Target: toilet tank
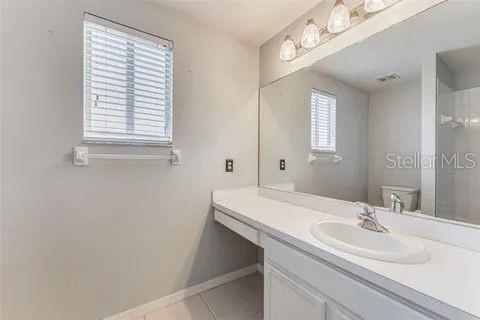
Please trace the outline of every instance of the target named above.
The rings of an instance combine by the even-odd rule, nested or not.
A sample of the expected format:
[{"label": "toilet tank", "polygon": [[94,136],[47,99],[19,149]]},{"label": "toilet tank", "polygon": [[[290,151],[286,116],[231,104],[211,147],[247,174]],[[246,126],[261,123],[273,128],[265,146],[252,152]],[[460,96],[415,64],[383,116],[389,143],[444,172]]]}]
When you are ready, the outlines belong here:
[{"label": "toilet tank", "polygon": [[418,199],[419,193],[419,189],[405,186],[381,186],[382,191],[382,195],[384,207],[390,208],[391,204],[391,194],[395,194],[400,197],[401,200],[404,204],[404,210],[414,212],[417,208]]}]

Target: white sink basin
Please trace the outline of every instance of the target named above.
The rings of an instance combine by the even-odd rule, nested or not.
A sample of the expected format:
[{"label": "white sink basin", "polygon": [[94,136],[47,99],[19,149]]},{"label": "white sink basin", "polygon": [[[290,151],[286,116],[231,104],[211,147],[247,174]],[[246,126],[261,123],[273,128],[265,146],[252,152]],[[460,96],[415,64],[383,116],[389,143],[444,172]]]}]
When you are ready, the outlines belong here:
[{"label": "white sink basin", "polygon": [[428,260],[429,256],[425,249],[424,244],[418,239],[393,231],[389,233],[380,233],[364,229],[358,226],[358,221],[328,220],[314,223],[309,229],[315,238],[337,249],[360,256],[377,260],[399,263],[410,264],[416,264],[424,262]]}]

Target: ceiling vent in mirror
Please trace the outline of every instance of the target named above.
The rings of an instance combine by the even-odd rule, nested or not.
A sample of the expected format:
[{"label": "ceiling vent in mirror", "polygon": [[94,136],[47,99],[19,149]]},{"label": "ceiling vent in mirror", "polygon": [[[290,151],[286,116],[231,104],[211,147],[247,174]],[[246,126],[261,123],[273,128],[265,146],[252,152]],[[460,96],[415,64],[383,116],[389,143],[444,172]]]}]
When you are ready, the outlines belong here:
[{"label": "ceiling vent in mirror", "polygon": [[379,78],[375,79],[381,82],[385,82],[395,80],[399,80],[401,78],[398,74],[394,73],[390,74],[378,77]]}]

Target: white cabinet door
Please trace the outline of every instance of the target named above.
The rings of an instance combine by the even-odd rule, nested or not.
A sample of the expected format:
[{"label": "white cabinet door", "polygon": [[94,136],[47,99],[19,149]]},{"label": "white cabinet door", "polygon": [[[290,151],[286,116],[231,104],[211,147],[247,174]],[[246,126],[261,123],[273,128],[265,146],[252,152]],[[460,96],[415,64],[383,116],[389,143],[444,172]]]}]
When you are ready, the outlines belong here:
[{"label": "white cabinet door", "polygon": [[[354,320],[354,317],[352,316],[347,315],[347,314],[342,312],[338,310],[334,310],[332,313],[332,318],[331,320]],[[357,319],[356,317],[355,319]],[[327,319],[329,320],[331,319]]]},{"label": "white cabinet door", "polygon": [[294,319],[309,320],[326,320],[326,307],[325,300],[310,289],[300,284],[265,262],[264,272],[265,280],[264,304],[265,320],[290,320]]},{"label": "white cabinet door", "polygon": [[[370,320],[428,320],[439,319],[427,315],[428,310],[421,312],[417,310],[417,305],[411,306],[402,301],[395,299],[371,286],[365,284],[321,262],[269,237],[264,237],[263,243],[265,250],[265,259],[283,273],[289,275],[294,275],[295,282],[308,284],[308,288],[319,294],[327,303],[327,320],[355,320],[359,319]],[[340,310],[338,317],[331,310]],[[269,320],[278,320],[274,318],[265,318]]]}]

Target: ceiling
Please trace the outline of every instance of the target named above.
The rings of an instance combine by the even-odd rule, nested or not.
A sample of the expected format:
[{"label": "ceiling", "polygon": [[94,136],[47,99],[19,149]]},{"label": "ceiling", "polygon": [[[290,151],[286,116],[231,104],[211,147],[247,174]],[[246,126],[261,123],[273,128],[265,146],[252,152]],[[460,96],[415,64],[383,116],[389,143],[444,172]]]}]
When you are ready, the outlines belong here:
[{"label": "ceiling", "polygon": [[[476,46],[480,45],[480,38],[478,34],[480,27],[480,20],[477,15],[480,10],[480,1],[466,1],[450,0],[390,28],[360,43],[347,48],[314,64],[314,68],[337,79],[342,80],[368,92],[377,91],[396,83],[420,77],[422,61],[425,56],[435,53],[440,53],[461,48]],[[453,59],[461,56],[466,59],[463,64],[451,66],[455,69],[465,68],[474,64],[479,65],[478,55],[480,51],[476,48],[463,53],[459,52],[444,56],[446,60],[450,57],[453,65]],[[402,79],[384,83],[378,82],[376,78],[392,73],[399,74]]]},{"label": "ceiling", "polygon": [[255,45],[260,46],[304,14],[322,0],[152,0],[154,2],[167,7],[172,8],[205,24],[221,30],[232,35],[238,39]]},{"label": "ceiling", "polygon": [[[474,47],[458,49],[444,52],[439,55],[442,60],[447,64],[451,71],[455,73],[459,73],[467,71],[478,70],[480,67],[480,46],[474,46]],[[480,44],[480,38],[479,41]]]}]

